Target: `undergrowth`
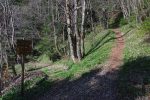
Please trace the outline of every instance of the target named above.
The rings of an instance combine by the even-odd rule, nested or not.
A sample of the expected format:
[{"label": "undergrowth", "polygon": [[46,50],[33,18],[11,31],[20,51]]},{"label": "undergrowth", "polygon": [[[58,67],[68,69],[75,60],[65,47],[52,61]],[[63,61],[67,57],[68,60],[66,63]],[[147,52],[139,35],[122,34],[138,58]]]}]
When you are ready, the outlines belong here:
[{"label": "undergrowth", "polygon": [[98,67],[99,68],[101,68],[102,65],[108,58],[115,39],[114,36],[114,32],[113,32],[109,30],[101,32],[96,29],[96,31],[88,34],[86,37],[85,43],[86,53],[85,57],[83,58],[81,62],[77,63],[73,63],[70,59],[63,60],[55,62],[53,66],[57,68],[53,69],[52,70],[51,66],[40,69],[39,70],[45,73],[48,77],[47,79],[42,82],[43,83],[37,84],[37,83],[43,79],[36,78],[26,82],[25,84],[27,84],[26,87],[26,93],[25,98],[21,98],[20,94],[19,96],[20,88],[18,87],[16,87],[12,89],[9,93],[5,94],[3,100],[28,100],[32,98],[34,93],[34,97],[35,97],[42,94],[47,91],[51,86],[53,82],[58,80],[59,79],[63,80],[68,79],[72,80],[76,78],[79,78],[83,74],[90,71],[91,70]]},{"label": "undergrowth", "polygon": [[70,60],[69,59],[67,60],[62,60],[56,63],[57,64],[63,64],[67,66],[68,66],[68,70],[67,71],[63,71],[61,72],[55,73],[54,77],[62,78],[66,78],[68,77],[72,79],[78,77],[79,77],[84,73],[90,71],[92,69],[97,68],[95,67],[99,67],[103,66],[100,64],[103,64],[109,56],[108,56],[110,52],[113,45],[114,37],[114,32],[110,31],[107,31],[99,33],[93,35],[93,33],[92,33],[88,36],[87,36],[85,41],[86,55],[84,59],[80,62],[78,63],[74,63]]}]

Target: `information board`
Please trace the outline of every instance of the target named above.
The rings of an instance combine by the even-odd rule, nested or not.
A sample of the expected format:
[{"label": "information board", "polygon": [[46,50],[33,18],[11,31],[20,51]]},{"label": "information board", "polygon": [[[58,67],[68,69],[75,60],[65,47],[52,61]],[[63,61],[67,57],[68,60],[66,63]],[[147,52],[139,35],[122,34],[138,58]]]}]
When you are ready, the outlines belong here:
[{"label": "information board", "polygon": [[16,47],[17,54],[22,55],[26,55],[31,53],[32,51],[32,41],[30,40],[17,40],[17,49]]}]

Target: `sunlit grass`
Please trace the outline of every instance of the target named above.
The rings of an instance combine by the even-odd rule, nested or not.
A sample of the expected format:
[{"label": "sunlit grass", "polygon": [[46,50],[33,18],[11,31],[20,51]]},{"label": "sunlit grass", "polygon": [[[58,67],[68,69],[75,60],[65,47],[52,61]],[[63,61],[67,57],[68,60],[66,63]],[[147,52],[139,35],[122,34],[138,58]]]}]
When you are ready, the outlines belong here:
[{"label": "sunlit grass", "polygon": [[[97,68],[101,68],[102,64],[106,63],[105,62],[108,58],[112,48],[114,44],[114,32],[113,32],[109,30],[105,31],[96,31],[100,33],[95,33],[93,32],[86,36],[85,45],[86,51],[86,55],[82,60],[82,61],[77,63],[73,63],[73,61],[69,59],[64,60],[64,59],[55,63],[51,66],[40,69],[38,69],[48,75],[48,79],[39,84],[35,84],[42,80],[42,78],[40,81],[40,77],[35,78],[30,81],[28,81],[24,84],[28,84],[26,86],[26,98],[23,99],[26,100],[27,100],[33,96],[39,95],[46,91],[50,88],[53,81],[60,79],[67,79],[69,78],[71,80],[77,78],[78,78],[83,74],[90,71],[91,70]],[[20,90],[20,86],[14,88],[8,93],[5,95],[4,96],[3,100],[12,100],[10,99],[17,100],[23,100],[20,96],[19,94]],[[31,67],[30,65],[29,69]]]},{"label": "sunlit grass", "polygon": [[[125,38],[125,42],[124,57],[124,64],[121,68],[119,74],[118,86],[119,92],[119,99],[122,100],[126,100],[127,97],[128,99],[129,100],[134,100],[138,98],[142,98],[142,96],[147,96],[146,91],[141,88],[146,81],[146,84],[150,84],[150,79],[149,75],[150,69],[150,58],[149,60],[150,52],[150,43],[146,43],[144,40],[150,35],[144,33],[146,32],[142,30],[141,31],[140,24],[137,28],[136,26],[133,30],[128,24],[127,26],[123,27],[123,31],[126,32],[129,30],[132,30],[127,34],[126,34],[124,38]],[[142,100],[146,100],[144,99],[139,99]]]},{"label": "sunlit grass", "polygon": [[[81,76],[84,73],[90,71],[90,70],[98,67],[100,68],[104,62],[105,62],[107,58],[108,59],[110,52],[114,42],[114,33],[111,31],[105,31],[103,32],[95,34],[97,35],[93,34],[93,33],[88,36],[87,37],[85,41],[87,42],[85,42],[86,54],[87,54],[83,60],[81,62],[77,63],[72,63],[74,62],[69,59],[67,60],[62,60],[58,62],[55,63],[58,64],[65,64],[63,65],[68,66],[68,68],[67,70],[54,73],[53,73],[53,77],[64,78],[68,78],[68,77],[72,79],[72,78]],[[47,68],[43,70],[46,74],[48,72],[48,68]],[[50,75],[51,77],[52,73],[50,73]]]},{"label": "sunlit grass", "polygon": [[144,34],[144,33],[143,31],[136,28],[137,29],[134,29],[128,33],[125,37],[125,44],[126,42],[125,46],[124,55],[124,60],[126,61],[131,58],[136,58],[140,56],[149,56],[150,54],[149,55],[150,49],[150,44],[149,44],[145,42],[144,43],[144,39],[146,39],[148,35]]}]

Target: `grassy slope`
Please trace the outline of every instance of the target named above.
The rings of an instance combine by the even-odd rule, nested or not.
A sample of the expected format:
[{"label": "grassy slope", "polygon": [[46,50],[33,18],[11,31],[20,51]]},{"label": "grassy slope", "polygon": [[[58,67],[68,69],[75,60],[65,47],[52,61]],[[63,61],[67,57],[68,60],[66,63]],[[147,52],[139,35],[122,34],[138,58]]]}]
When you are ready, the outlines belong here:
[{"label": "grassy slope", "polygon": [[[145,34],[145,32],[137,28],[136,28],[132,30],[128,33],[127,34],[125,37],[126,47],[124,53],[124,57],[125,61],[126,61],[131,58],[136,58],[140,56],[148,56],[150,51],[149,46],[149,44],[143,41],[149,36]],[[125,32],[126,32],[131,29],[127,26],[126,26],[121,29]]]},{"label": "grassy slope", "polygon": [[[50,88],[53,81],[59,79],[67,79],[65,78],[74,79],[78,77],[79,77],[86,72],[90,71],[92,69],[99,67],[99,68],[101,67],[100,65],[104,63],[108,58],[112,47],[114,42],[114,33],[108,30],[104,31],[101,32],[99,28],[98,26],[95,31],[86,36],[85,44],[86,52],[86,57],[79,63],[74,64],[71,60],[62,60],[58,62],[56,62],[53,66],[56,68],[52,68],[52,66],[41,69],[40,70],[47,74],[49,78],[39,83],[36,81],[40,81],[41,80],[40,77],[38,79],[36,78],[31,81],[26,82],[26,94],[24,98],[24,100],[28,100],[28,99],[37,95],[39,95],[46,91]],[[5,94],[3,100],[21,100],[20,96],[18,95],[19,91],[19,89],[17,88],[15,88],[6,95]],[[36,84],[37,83],[39,84]]]},{"label": "grassy slope", "polygon": [[[121,29],[125,32],[126,32],[131,29],[132,29],[129,33],[125,35],[125,41],[126,41],[124,53],[124,64],[121,69],[119,75],[119,82],[118,86],[119,92],[119,100],[137,100],[137,98],[144,98],[143,96],[146,96],[149,91],[145,90],[148,89],[144,86],[149,85],[150,85],[150,43],[148,43],[144,42],[145,38],[149,37],[148,36],[145,32],[137,28],[134,28],[133,30],[131,26],[129,25],[126,26]],[[140,100],[142,99],[138,99]]]},{"label": "grassy slope", "polygon": [[[50,73],[50,76],[52,76],[56,78],[56,77],[61,78],[71,78],[71,79],[75,77],[78,77],[84,73],[89,71],[90,70],[95,68],[98,67],[97,65],[99,65],[100,68],[100,64],[104,63],[106,59],[107,59],[113,45],[112,46],[114,39],[113,41],[114,33],[110,31],[102,31],[104,32],[96,33],[97,34],[93,33],[92,33],[86,37],[85,43],[86,53],[87,54],[85,58],[79,63],[74,64],[71,60],[67,59],[69,60],[62,60],[56,63],[57,64],[62,64],[69,67],[67,67],[67,70],[62,71],[54,73],[55,74]],[[46,69],[46,74],[48,74],[49,76],[48,68],[45,68],[43,71],[45,72]]]}]

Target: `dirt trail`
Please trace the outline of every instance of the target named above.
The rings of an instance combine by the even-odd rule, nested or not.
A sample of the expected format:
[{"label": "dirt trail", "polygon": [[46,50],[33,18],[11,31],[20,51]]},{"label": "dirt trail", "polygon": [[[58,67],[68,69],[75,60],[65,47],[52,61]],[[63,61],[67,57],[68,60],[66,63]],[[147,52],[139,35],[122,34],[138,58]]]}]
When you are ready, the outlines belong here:
[{"label": "dirt trail", "polygon": [[116,85],[118,69],[119,67],[122,63],[122,57],[124,46],[124,40],[122,36],[122,33],[118,30],[114,30],[116,34],[116,43],[112,49],[112,51],[110,55],[110,57],[107,63],[103,68],[102,70],[100,69],[96,69],[88,73],[87,73],[80,78],[76,80],[72,81],[67,80],[62,82],[58,82],[60,83],[56,85],[51,87],[49,91],[50,92],[48,92],[38,99],[39,100],[117,100],[117,89]]},{"label": "dirt trail", "polygon": [[124,43],[124,39],[122,35],[124,35],[118,30],[120,29],[116,29],[112,30],[116,33],[116,43],[112,49],[110,57],[107,63],[103,68],[102,72],[99,73],[102,75],[106,74],[106,73],[111,71],[112,70],[117,70],[119,67],[123,62],[122,58],[123,60],[123,55]]}]

